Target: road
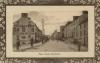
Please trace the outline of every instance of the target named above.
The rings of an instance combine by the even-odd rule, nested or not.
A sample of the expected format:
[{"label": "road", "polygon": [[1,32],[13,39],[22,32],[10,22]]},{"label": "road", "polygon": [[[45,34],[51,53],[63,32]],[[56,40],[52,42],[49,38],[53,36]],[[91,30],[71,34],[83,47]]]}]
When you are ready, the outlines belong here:
[{"label": "road", "polygon": [[36,44],[38,45],[33,45],[33,47],[27,48],[22,51],[33,52],[70,52],[75,51],[73,52],[78,51],[78,49],[76,45],[70,43],[66,43],[62,41],[53,40],[49,40],[49,41],[43,44],[41,43]]}]

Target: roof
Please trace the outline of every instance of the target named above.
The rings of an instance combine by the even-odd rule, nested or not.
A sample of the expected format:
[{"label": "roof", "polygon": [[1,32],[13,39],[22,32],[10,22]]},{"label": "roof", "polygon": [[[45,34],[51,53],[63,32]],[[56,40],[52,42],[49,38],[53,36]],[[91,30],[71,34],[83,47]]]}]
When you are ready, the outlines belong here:
[{"label": "roof", "polygon": [[15,24],[13,25],[17,25],[17,24],[21,25],[26,24],[26,26],[29,22],[31,25],[35,25],[35,23],[28,17],[26,18],[22,17],[13,23]]},{"label": "roof", "polygon": [[66,26],[72,23],[72,21],[68,21],[65,26]]}]

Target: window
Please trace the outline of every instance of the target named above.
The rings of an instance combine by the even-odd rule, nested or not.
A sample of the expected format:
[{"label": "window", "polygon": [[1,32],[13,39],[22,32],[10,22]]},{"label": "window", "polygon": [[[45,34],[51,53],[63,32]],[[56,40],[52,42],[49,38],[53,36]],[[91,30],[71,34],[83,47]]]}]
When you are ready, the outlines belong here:
[{"label": "window", "polygon": [[22,39],[25,39],[27,37],[23,36],[22,35]]},{"label": "window", "polygon": [[29,22],[28,27],[31,27],[31,23],[30,24]]},{"label": "window", "polygon": [[22,26],[22,32],[25,32],[25,26]]},{"label": "window", "polygon": [[32,28],[32,32],[34,32],[34,28]]},{"label": "window", "polygon": [[17,32],[19,32],[19,28],[17,28]]}]

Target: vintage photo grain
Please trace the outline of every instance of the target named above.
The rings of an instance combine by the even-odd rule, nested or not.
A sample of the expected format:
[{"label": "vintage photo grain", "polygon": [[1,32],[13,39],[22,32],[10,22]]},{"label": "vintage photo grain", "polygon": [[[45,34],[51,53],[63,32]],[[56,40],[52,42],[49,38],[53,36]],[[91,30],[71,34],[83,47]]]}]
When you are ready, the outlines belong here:
[{"label": "vintage photo grain", "polygon": [[[55,11],[57,12],[53,11],[41,11],[43,12],[32,11],[28,13],[20,13],[19,15],[14,17],[14,20],[16,20],[13,24],[13,45],[14,51],[19,51],[28,52],[32,51],[33,52],[47,52],[45,51],[50,52],[68,52],[73,51],[73,52],[77,51],[81,52],[79,51],[88,51],[88,11],[84,10],[84,11]],[[70,15],[67,14],[70,13]],[[61,16],[63,15],[64,17]],[[66,16],[65,14],[66,12]],[[30,18],[29,16],[30,14]],[[59,15],[56,15],[57,14]],[[18,18],[19,17],[21,18]]]},{"label": "vintage photo grain", "polygon": [[[9,26],[10,29],[7,28],[8,32],[9,31],[7,36],[10,41],[11,42],[7,43],[7,51],[9,53],[11,52],[11,55],[15,55],[15,57],[21,55],[25,55],[23,54],[28,53],[30,57],[35,57],[37,54],[40,57],[44,57],[48,56],[53,57],[51,56],[58,57],[60,56],[65,57],[70,57],[74,56],[74,54],[79,54],[81,57],[81,54],[84,53],[84,55],[82,55],[83,56],[87,54],[91,54],[88,56],[90,56],[94,53],[91,51],[94,51],[94,37],[91,37],[89,32],[94,33],[92,30],[94,29],[89,29],[91,23],[93,26],[93,19],[95,18],[91,17],[95,15],[91,14],[92,11],[93,13],[93,7],[91,6],[77,6],[79,7],[70,6],[66,7],[66,6],[61,7],[59,6],[47,6],[49,7],[43,6],[20,6],[8,6],[7,10],[9,11],[5,12],[7,13],[8,20]],[[11,12],[8,10],[11,9],[12,7],[12,12],[10,15],[6,12]],[[19,9],[15,11],[15,8]],[[9,46],[11,49],[12,50],[8,49]],[[35,53],[36,55],[35,55],[31,53]],[[19,54],[19,55],[16,54],[20,53]],[[75,53],[73,54],[71,53]],[[7,55],[9,56],[9,54]],[[70,55],[68,55],[69,53]],[[71,54],[72,56],[70,56]],[[77,56],[79,55],[75,55]],[[26,9],[28,10],[25,10]],[[27,55],[26,56],[27,58]]]}]

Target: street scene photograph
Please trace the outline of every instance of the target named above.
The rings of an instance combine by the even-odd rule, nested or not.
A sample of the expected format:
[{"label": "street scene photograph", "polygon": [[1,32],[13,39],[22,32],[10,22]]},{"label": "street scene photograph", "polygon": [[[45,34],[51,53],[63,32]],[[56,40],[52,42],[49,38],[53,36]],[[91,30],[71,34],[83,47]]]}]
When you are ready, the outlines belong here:
[{"label": "street scene photograph", "polygon": [[34,11],[24,12],[13,15],[13,41],[12,39],[13,43],[13,51],[16,52],[87,52],[88,50],[88,12],[87,10],[77,11],[71,10],[73,11],[53,11],[49,10],[51,11]]}]

